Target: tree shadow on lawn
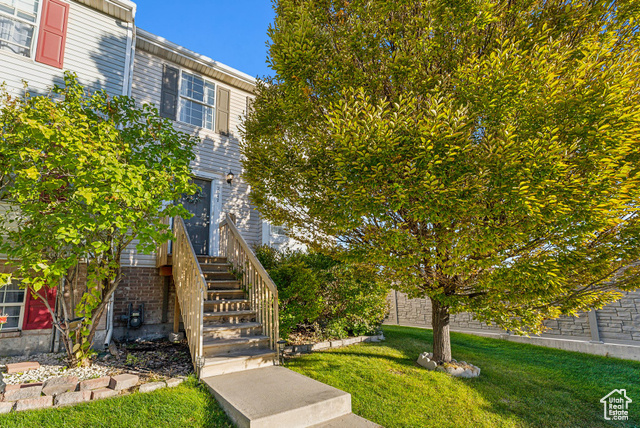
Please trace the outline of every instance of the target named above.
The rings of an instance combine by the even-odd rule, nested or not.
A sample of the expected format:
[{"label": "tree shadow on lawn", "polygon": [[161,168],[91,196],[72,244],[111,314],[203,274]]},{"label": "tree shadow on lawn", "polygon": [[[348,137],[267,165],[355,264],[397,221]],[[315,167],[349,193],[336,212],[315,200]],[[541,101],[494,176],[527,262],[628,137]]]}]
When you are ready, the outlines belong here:
[{"label": "tree shadow on lawn", "polygon": [[355,412],[387,427],[402,426],[463,426],[592,427],[633,426],[640,416],[640,406],[630,407],[631,423],[626,425],[605,422],[602,416],[604,410],[599,400],[613,389],[625,388],[635,402],[640,402],[640,386],[638,382],[640,363],[606,358],[463,334],[452,333],[453,357],[477,365],[482,369],[481,377],[473,379],[454,378],[442,373],[427,371],[415,363],[419,353],[431,350],[432,334],[430,330],[392,326],[384,326],[386,341],[381,343],[367,343],[340,349],[325,351],[294,359],[289,365],[293,369],[351,393]]},{"label": "tree shadow on lawn", "polygon": [[[556,421],[565,421],[565,426],[637,426],[640,422],[640,362],[622,360],[488,338],[459,333],[451,333],[453,357],[459,361],[463,360],[482,368],[481,377],[474,379],[455,379],[478,391],[490,404],[486,410],[503,415],[512,415],[533,426],[558,426]],[[404,355],[415,361],[420,353],[431,349],[433,331],[420,329],[385,326],[389,347],[402,347]],[[636,399],[629,408],[630,416],[628,423],[615,423],[603,420],[603,405],[598,401],[611,391],[618,388],[626,389],[629,396]],[[422,345],[415,346],[416,340],[423,340]]]}]

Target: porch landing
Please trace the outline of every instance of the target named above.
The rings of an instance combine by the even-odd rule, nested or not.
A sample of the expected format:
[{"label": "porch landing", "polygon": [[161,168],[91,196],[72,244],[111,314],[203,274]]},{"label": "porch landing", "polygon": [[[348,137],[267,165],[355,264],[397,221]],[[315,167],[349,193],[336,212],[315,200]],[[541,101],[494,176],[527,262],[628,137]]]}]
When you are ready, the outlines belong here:
[{"label": "porch landing", "polygon": [[203,378],[202,380],[236,425],[241,428],[276,427],[323,427],[327,428],[354,427],[372,428],[380,426],[351,413],[351,396],[347,393],[282,367],[270,366]]}]

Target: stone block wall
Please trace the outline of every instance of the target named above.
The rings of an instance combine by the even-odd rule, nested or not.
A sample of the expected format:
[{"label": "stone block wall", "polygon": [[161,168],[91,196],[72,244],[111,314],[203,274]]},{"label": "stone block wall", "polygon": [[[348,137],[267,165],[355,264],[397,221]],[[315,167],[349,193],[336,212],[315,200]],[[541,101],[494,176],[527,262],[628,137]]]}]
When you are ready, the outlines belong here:
[{"label": "stone block wall", "polygon": [[[587,313],[582,313],[575,317],[562,317],[544,322],[548,329],[541,337],[587,341],[597,338],[606,343],[619,343],[640,346],[640,291],[624,293],[623,298],[597,311],[591,322]],[[429,299],[409,299],[406,294],[392,290],[388,297],[390,311],[385,322],[387,324],[393,324],[431,328],[431,305]],[[451,329],[471,332],[494,333],[507,333],[500,329],[475,320],[472,314],[466,313],[451,315]],[[597,327],[597,332],[591,329]]]},{"label": "stone block wall", "polygon": [[640,342],[640,289],[636,291],[625,293],[624,297],[597,311],[599,329],[601,339],[605,341],[631,341]]}]

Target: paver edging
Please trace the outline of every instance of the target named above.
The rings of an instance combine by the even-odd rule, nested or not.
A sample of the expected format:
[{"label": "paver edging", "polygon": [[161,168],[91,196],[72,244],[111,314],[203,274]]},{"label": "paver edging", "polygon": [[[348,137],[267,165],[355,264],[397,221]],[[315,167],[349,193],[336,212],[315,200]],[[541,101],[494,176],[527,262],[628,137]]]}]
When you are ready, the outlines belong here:
[{"label": "paver edging", "polygon": [[[126,374],[126,387],[117,386],[125,377],[121,375],[104,377],[82,381],[77,381],[75,387],[67,391],[62,389],[58,392],[53,392],[48,395],[42,391],[42,383],[35,385],[26,384],[12,385],[6,385],[12,390],[28,388],[33,385],[40,390],[38,396],[32,396],[4,402],[5,394],[0,394],[0,414],[18,411],[35,410],[46,408],[57,408],[129,394],[136,391],[143,393],[163,388],[172,388],[181,384],[186,378],[173,378],[161,381],[139,383],[138,375]],[[53,385],[65,378],[65,376],[54,378],[47,380]]]},{"label": "paver edging", "polygon": [[383,333],[378,335],[370,336],[360,336],[343,339],[334,340],[302,345],[292,345],[284,347],[284,355],[290,357],[322,350],[331,349],[335,349],[345,347],[364,342],[379,342],[385,340]]}]

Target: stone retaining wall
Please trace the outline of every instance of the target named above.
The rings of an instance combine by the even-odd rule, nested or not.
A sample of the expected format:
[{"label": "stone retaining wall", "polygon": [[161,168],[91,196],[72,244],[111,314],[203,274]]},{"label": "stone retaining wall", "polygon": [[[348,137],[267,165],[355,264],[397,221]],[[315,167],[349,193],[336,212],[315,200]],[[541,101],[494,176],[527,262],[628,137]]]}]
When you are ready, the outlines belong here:
[{"label": "stone retaining wall", "polygon": [[[623,298],[599,310],[580,314],[576,317],[563,317],[545,322],[549,329],[540,336],[528,338],[519,336],[517,341],[537,344],[571,350],[635,359],[640,348],[640,291],[626,292]],[[391,324],[431,328],[431,302],[427,299],[409,299],[405,293],[393,291],[388,296],[390,311],[384,324]],[[451,316],[451,330],[475,334],[488,335],[504,338],[508,333],[500,329],[475,320],[470,313],[462,313]],[[584,347],[580,342],[592,344]],[[602,347],[609,344],[617,346]]]}]

